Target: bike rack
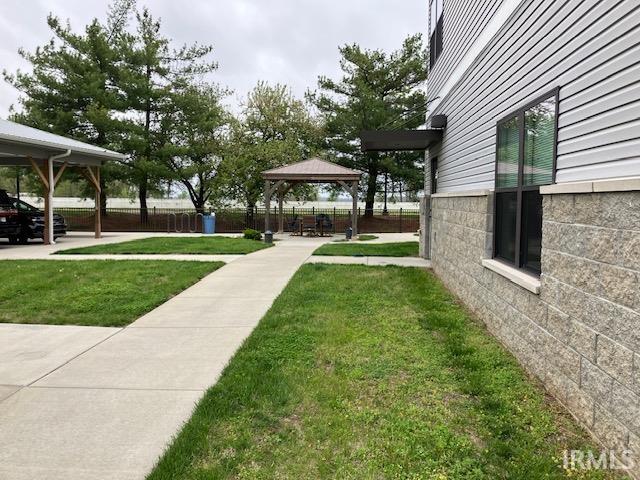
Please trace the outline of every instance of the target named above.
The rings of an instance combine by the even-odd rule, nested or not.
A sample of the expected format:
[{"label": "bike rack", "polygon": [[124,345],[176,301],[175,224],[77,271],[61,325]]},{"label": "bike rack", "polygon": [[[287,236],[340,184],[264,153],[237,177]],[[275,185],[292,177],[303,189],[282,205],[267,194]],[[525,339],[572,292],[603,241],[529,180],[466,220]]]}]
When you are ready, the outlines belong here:
[{"label": "bike rack", "polygon": [[[193,229],[191,222],[192,214],[184,212],[180,214],[180,228],[178,228],[178,214],[174,213],[167,213],[167,233],[181,233],[185,232],[194,233],[198,233],[198,218],[200,218],[200,225],[204,231],[204,215],[201,213],[196,213],[193,222]],[[171,228],[171,220],[173,217],[173,231]]]},{"label": "bike rack", "polygon": [[172,212],[167,214],[167,233],[172,233],[171,226],[171,219],[173,216],[174,223],[174,227],[173,232],[178,232],[177,225],[177,216],[176,214]]},{"label": "bike rack", "polygon": [[188,213],[184,212],[180,215],[181,224],[180,225],[180,230],[179,234],[185,231],[185,216],[187,220],[186,225],[187,223],[187,231],[191,230],[190,229],[190,216]]},{"label": "bike rack", "polygon": [[204,233],[204,215],[201,213],[196,213],[195,217],[194,218],[194,228],[191,230],[190,228],[190,233],[197,233],[197,225],[198,217],[200,217],[201,221],[201,228]]}]

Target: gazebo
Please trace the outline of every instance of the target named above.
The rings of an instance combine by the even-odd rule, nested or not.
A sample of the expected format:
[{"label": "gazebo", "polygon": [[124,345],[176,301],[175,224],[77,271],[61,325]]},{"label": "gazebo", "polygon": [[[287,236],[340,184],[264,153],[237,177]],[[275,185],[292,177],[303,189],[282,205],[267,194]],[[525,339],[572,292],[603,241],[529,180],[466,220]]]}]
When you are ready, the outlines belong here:
[{"label": "gazebo", "polygon": [[100,181],[100,168],[104,161],[125,159],[122,154],[40,130],[9,121],[0,119],[0,166],[25,166],[33,168],[43,185],[46,193],[44,198],[45,207],[44,244],[50,244],[54,242],[53,231],[53,196],[55,188],[66,168],[76,167],[81,174],[88,180],[95,190],[95,238],[101,237],[100,194],[101,190]]},{"label": "gazebo", "polygon": [[270,204],[273,194],[277,194],[278,206],[278,232],[283,234],[284,228],[283,203],[286,194],[294,185],[302,183],[335,183],[340,185],[352,195],[352,223],[353,235],[357,235],[357,226],[358,210],[357,206],[358,196],[358,189],[361,173],[318,158],[313,158],[262,172],[265,180],[265,231],[270,230]]}]

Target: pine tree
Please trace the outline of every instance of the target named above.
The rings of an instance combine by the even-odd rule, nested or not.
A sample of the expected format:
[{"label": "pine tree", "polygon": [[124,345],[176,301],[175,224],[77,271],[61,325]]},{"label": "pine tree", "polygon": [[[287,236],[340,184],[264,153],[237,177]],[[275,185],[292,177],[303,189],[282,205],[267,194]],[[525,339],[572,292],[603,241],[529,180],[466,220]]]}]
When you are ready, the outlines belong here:
[{"label": "pine tree", "polygon": [[422,90],[427,77],[427,55],[420,35],[413,35],[405,40],[401,49],[390,54],[377,50],[364,50],[356,44],[340,47],[342,76],[338,82],[323,76],[318,79],[318,91],[307,95],[320,111],[326,123],[327,134],[326,147],[341,165],[365,172],[365,215],[372,215],[379,176],[385,172],[408,179],[414,177],[414,172],[421,172],[422,153],[406,154],[402,156],[402,165],[394,169],[388,164],[397,157],[376,153],[364,153],[360,151],[359,136],[362,131],[400,127],[408,129],[416,128],[424,123],[426,111],[426,97]]},{"label": "pine tree", "polygon": [[[109,14],[109,22],[105,28],[96,18],[80,33],[74,33],[69,25],[52,15],[47,17],[47,24],[53,34],[53,39],[32,53],[20,48],[19,54],[32,65],[32,72],[17,71],[15,75],[3,70],[3,78],[22,93],[20,100],[21,110],[17,113],[12,106],[12,120],[50,132],[70,137],[109,149],[118,149],[121,144],[118,125],[119,121],[111,114],[120,104],[117,93],[112,87],[118,76],[117,65],[119,52],[113,48],[112,40],[119,35],[126,26],[127,15],[132,2],[128,0],[115,4]],[[101,205],[104,210],[111,180],[121,177],[121,167],[108,162],[103,169],[101,180],[102,186]]]}]

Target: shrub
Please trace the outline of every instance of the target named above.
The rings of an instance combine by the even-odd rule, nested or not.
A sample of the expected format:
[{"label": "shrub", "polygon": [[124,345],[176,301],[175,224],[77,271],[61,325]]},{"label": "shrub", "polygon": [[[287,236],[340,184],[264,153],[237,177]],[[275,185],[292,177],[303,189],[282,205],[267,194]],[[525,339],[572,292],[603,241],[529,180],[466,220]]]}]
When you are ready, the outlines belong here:
[{"label": "shrub", "polygon": [[252,229],[246,229],[243,231],[243,235],[245,239],[255,240],[259,240],[258,241],[262,239],[262,235],[259,231]]}]

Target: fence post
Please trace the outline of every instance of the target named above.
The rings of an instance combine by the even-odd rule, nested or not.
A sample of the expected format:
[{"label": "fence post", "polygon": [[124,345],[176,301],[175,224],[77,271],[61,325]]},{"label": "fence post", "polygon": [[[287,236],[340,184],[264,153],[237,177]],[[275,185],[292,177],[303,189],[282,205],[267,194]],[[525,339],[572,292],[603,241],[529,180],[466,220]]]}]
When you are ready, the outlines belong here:
[{"label": "fence post", "polygon": [[312,206],[312,214],[315,215],[315,206]]},{"label": "fence post", "polygon": [[402,206],[399,211],[399,217],[400,221],[399,222],[399,227],[400,233],[403,233],[402,217],[403,211]]}]

